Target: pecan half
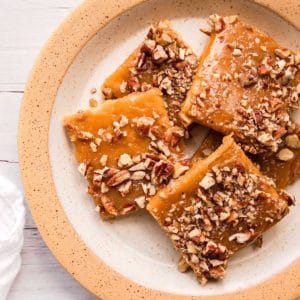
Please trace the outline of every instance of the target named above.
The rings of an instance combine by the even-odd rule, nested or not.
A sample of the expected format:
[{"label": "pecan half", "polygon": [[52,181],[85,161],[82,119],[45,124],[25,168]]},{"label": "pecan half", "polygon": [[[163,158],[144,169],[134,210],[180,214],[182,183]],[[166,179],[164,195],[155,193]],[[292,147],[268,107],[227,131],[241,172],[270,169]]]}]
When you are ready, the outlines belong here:
[{"label": "pecan half", "polygon": [[126,170],[121,170],[123,171],[120,171],[114,175],[107,181],[107,185],[110,186],[116,186],[122,183],[130,178],[130,172]]}]

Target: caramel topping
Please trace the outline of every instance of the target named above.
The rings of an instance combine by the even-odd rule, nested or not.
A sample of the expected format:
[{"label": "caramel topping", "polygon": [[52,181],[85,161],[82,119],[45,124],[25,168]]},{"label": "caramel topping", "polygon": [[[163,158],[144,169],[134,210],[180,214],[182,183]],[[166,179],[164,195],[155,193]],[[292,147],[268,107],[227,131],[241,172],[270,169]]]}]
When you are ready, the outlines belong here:
[{"label": "caramel topping", "polygon": [[255,28],[244,23],[236,17],[220,17],[215,15],[210,18],[210,22],[213,26],[210,35],[210,40],[199,62],[199,67],[192,86],[182,110],[185,120],[191,120],[214,129],[224,134],[234,133],[234,137],[241,142],[244,150],[253,154],[262,153],[266,155],[277,152],[286,134],[290,133],[294,130],[295,126],[290,117],[291,110],[299,105],[300,84],[299,55],[287,49],[281,47],[272,39]]},{"label": "caramel topping", "polygon": [[158,87],[162,92],[167,105],[168,113],[172,123],[179,125],[180,123],[178,116],[181,106],[192,83],[192,79],[197,66],[197,60],[195,55],[190,48],[172,28],[168,21],[162,21],[150,28],[146,38],[143,42],[125,61],[113,74],[106,79],[102,89],[105,99],[117,98],[137,91],[145,91],[153,87]]},{"label": "caramel topping", "polygon": [[154,89],[147,92],[131,94],[121,99],[106,101],[98,107],[65,118],[64,125],[72,142],[75,146],[75,155],[79,163],[79,172],[88,179],[89,184],[88,191],[93,197],[100,210],[101,215],[105,218],[129,213],[145,206],[148,197],[153,196],[159,188],[168,183],[173,178],[177,178],[188,170],[184,160],[181,164],[183,157],[183,146],[178,137],[183,135],[183,130],[170,125],[169,119],[159,89]]},{"label": "caramel topping", "polygon": [[[267,157],[259,155],[250,155],[253,162],[257,164],[263,174],[268,177],[274,180],[275,184],[278,189],[283,189],[294,182],[298,178],[300,174],[300,149],[296,148],[292,148],[290,143],[283,145],[283,147],[289,147],[289,150],[293,153],[293,157],[289,160],[286,161],[278,159],[277,154],[272,154],[271,156]],[[222,136],[218,133],[214,131],[210,131],[209,133],[197,151],[197,155],[195,158],[195,160],[206,158],[220,146],[222,142]],[[297,142],[298,132],[297,130],[296,133],[292,134],[292,138],[294,142]]]},{"label": "caramel topping", "polygon": [[167,233],[172,241],[175,248],[179,250],[185,261],[191,266],[199,281],[203,284],[210,278],[219,279],[224,277],[228,259],[235,253],[258,238],[268,229],[284,217],[288,211],[288,205],[293,203],[294,199],[285,192],[277,192],[272,181],[262,175],[230,137],[226,137],[220,147],[206,159],[198,161],[186,174],[176,181],[171,183],[151,199],[147,208]]}]

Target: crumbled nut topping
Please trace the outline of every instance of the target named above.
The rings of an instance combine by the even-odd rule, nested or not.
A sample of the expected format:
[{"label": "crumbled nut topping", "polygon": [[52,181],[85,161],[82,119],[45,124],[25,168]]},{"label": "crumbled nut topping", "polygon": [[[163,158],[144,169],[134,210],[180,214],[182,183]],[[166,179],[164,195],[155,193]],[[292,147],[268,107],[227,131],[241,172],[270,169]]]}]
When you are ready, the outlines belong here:
[{"label": "crumbled nut topping", "polygon": [[86,140],[92,139],[94,137],[92,133],[85,131],[81,131],[79,135],[78,136],[79,139]]},{"label": "crumbled nut topping", "polygon": [[[79,172],[89,180],[90,184],[88,188],[88,192],[97,198],[104,199],[103,209],[111,215],[124,214],[134,211],[139,208],[143,208],[146,202],[150,196],[154,196],[159,188],[169,183],[169,181],[182,175],[189,169],[189,162],[185,159],[181,158],[181,150],[177,149],[180,138],[184,135],[183,129],[178,127],[173,127],[166,129],[161,125],[155,124],[159,118],[155,118],[143,116],[129,120],[126,116],[121,115],[120,118],[112,123],[112,131],[108,128],[99,128],[95,137],[92,133],[83,131],[76,131],[78,136],[83,137],[88,144],[93,153],[97,153],[99,147],[102,147],[102,143],[107,143],[112,144],[121,139],[126,138],[125,131],[127,125],[144,138],[149,139],[149,145],[145,152],[133,156],[128,153],[123,153],[115,160],[109,160],[109,154],[102,154],[99,159],[99,168],[95,169],[82,162],[78,168]],[[142,194],[134,199],[134,205],[129,205],[120,209],[114,205],[113,195],[110,199],[110,191],[117,190],[120,196],[124,198],[130,199],[130,192],[141,191]],[[108,162],[116,161],[116,167],[108,166]]]},{"label": "crumbled nut topping", "polygon": [[126,81],[122,81],[122,83],[120,85],[120,91],[123,93],[125,93],[127,88],[127,82]]},{"label": "crumbled nut topping", "polygon": [[105,195],[101,196],[101,202],[107,212],[112,215],[118,215],[118,212],[114,205],[113,201],[112,200],[109,196]]},{"label": "crumbled nut topping", "polygon": [[211,173],[209,173],[205,175],[199,184],[200,186],[206,190],[215,185],[216,182]]},{"label": "crumbled nut topping", "polygon": [[[173,204],[166,215],[163,225],[175,245],[181,252],[185,261],[193,268],[199,281],[203,284],[210,278],[219,279],[224,277],[228,258],[242,245],[248,244],[260,236],[264,226],[264,219],[268,219],[268,222],[278,221],[286,213],[277,208],[271,195],[264,191],[265,187],[269,184],[265,179],[253,173],[249,173],[241,163],[237,163],[230,166],[212,168],[199,183],[199,187],[190,198],[190,202],[182,203],[183,209]],[[292,202],[291,197],[287,194],[287,199]],[[185,195],[181,198],[185,200]]]},{"label": "crumbled nut topping", "polygon": [[120,170],[110,178],[108,179],[107,184],[109,186],[116,186],[122,183],[130,178],[130,174],[129,171],[125,170]]},{"label": "crumbled nut topping", "polygon": [[104,97],[106,98],[104,99],[111,99],[113,95],[112,90],[112,89],[108,87],[104,87],[103,89],[102,87],[102,92]]},{"label": "crumbled nut topping", "polygon": [[[197,67],[197,58],[190,48],[177,38],[169,27],[165,22],[161,22],[156,26],[152,26],[149,31],[147,37],[140,48],[140,52],[136,60],[134,67],[130,69],[130,73],[127,82],[123,81],[120,86],[121,93],[130,92],[145,91],[153,87],[158,87],[163,93],[166,99],[168,112],[171,120],[176,124],[180,124],[178,114],[181,108],[181,104],[185,100],[186,94],[190,87]],[[103,95],[108,99],[112,97],[112,91],[104,87]]]},{"label": "crumbled nut topping", "polygon": [[85,176],[86,174],[87,169],[87,165],[84,163],[80,163],[78,167],[78,170],[81,175]]},{"label": "crumbled nut topping", "polygon": [[150,117],[137,117],[139,118],[135,118],[131,121],[133,122],[136,129],[138,133],[142,136],[147,136],[149,132],[150,127],[151,127],[154,125],[155,121],[155,119]]},{"label": "crumbled nut topping", "polygon": [[108,155],[102,155],[99,161],[102,166],[106,166],[107,161],[108,159]]},{"label": "crumbled nut topping", "polygon": [[[284,48],[274,48],[270,47],[254,35],[249,35],[248,45],[246,45],[237,38],[233,43],[226,44],[232,57],[229,61],[230,72],[223,74],[216,73],[211,75],[215,80],[203,77],[199,94],[192,102],[189,114],[193,117],[197,117],[204,110],[213,112],[218,109],[219,102],[231,93],[227,85],[245,88],[240,101],[240,106],[235,109],[238,114],[234,121],[226,125],[229,131],[235,132],[235,138],[240,142],[244,150],[253,154],[260,154],[269,155],[285,147],[285,137],[294,131],[295,125],[290,116],[292,110],[299,107],[300,93],[299,72],[300,68],[299,59],[300,55]],[[230,17],[223,17],[216,15],[211,15],[208,21],[211,26],[211,30],[218,33],[225,30],[228,25],[237,22],[238,18],[234,16]],[[252,97],[247,93],[250,89],[255,91],[258,96]],[[203,67],[211,66],[211,61],[204,61]],[[244,28],[250,32],[254,32],[254,28],[250,26]],[[223,32],[219,36],[224,39]],[[248,50],[253,47],[253,51]],[[235,28],[230,29],[234,32]]]},{"label": "crumbled nut topping", "polygon": [[130,180],[126,182],[127,183],[122,184],[117,188],[120,193],[122,197],[125,197],[130,191],[132,184],[132,183]]},{"label": "crumbled nut topping", "polygon": [[236,242],[242,244],[247,242],[252,236],[251,232],[248,232],[244,233],[238,233],[234,234],[229,237],[229,241],[237,240],[236,241]]},{"label": "crumbled nut topping", "polygon": [[286,135],[285,141],[287,145],[288,146],[293,149],[299,149],[300,147],[300,142],[299,138],[297,134],[292,134],[287,136]]},{"label": "crumbled nut topping", "polygon": [[180,258],[179,262],[178,263],[178,271],[182,273],[184,273],[189,269],[189,265],[185,260],[184,258]]},{"label": "crumbled nut topping", "polygon": [[126,153],[122,153],[124,154],[120,155],[118,162],[118,166],[121,168],[124,167],[128,167],[132,165],[133,163],[132,159],[130,155]]},{"label": "crumbled nut topping", "polygon": [[135,171],[137,172],[133,172],[131,176],[131,180],[137,181],[140,180],[144,179],[145,175],[146,177],[146,172],[142,171]]},{"label": "crumbled nut topping", "polygon": [[174,169],[173,178],[176,179],[183,175],[184,174],[189,170],[189,166],[186,166],[182,164],[182,161],[181,163],[177,162],[175,162],[174,167]]},{"label": "crumbled nut topping", "polygon": [[232,53],[233,56],[241,56],[242,54],[242,53],[241,49],[237,48],[235,48]]},{"label": "crumbled nut topping", "polygon": [[128,123],[128,119],[125,115],[121,115],[120,122],[119,120],[119,125],[121,128],[127,125]]},{"label": "crumbled nut topping", "polygon": [[282,161],[288,161],[293,159],[294,157],[294,153],[290,150],[288,148],[284,148],[280,150],[277,154],[277,158]]},{"label": "crumbled nut topping", "polygon": [[225,25],[224,20],[223,18],[216,14],[214,14],[210,16],[209,15],[208,22],[211,27],[211,30],[217,32],[219,32],[223,30]]},{"label": "crumbled nut topping", "polygon": [[93,152],[97,152],[97,144],[93,142],[91,142],[90,145],[90,147]]},{"label": "crumbled nut topping", "polygon": [[102,141],[102,139],[100,138],[95,138],[95,143],[97,146],[101,146],[100,145]]},{"label": "crumbled nut topping", "polygon": [[140,208],[144,208],[145,206],[146,199],[145,196],[142,196],[135,198],[134,202],[135,201],[138,205]]}]

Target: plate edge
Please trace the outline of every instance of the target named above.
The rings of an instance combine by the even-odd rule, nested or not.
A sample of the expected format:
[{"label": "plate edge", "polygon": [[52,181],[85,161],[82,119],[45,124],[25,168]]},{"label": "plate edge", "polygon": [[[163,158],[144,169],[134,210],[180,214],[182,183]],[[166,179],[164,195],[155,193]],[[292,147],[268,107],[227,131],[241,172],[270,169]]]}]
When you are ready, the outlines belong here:
[{"label": "plate edge", "polygon": [[[35,63],[26,86],[20,112],[18,135],[18,144],[21,173],[25,194],[35,221],[42,236],[50,250],[70,274],[93,293],[106,299],[117,299],[122,297],[126,299],[140,298],[143,296],[147,299],[190,299],[192,297],[166,293],[142,287],[113,270],[91,252],[77,234],[68,220],[58,200],[52,178],[48,149],[48,137],[50,120],[52,108],[59,86],[66,72],[80,50],[96,33],[100,29],[118,15],[147,0],[112,0],[108,8],[104,0],[86,0],[75,9],[62,23],[52,35],[40,53]],[[300,295],[300,261],[298,260],[283,271],[259,285],[222,296],[214,296],[213,299],[253,299],[256,297],[260,299],[268,299],[271,295],[284,297],[290,299]],[[296,14],[300,9],[296,0],[285,1],[253,0],[253,1],[274,11],[297,28],[300,29],[300,13]],[[52,207],[44,207],[40,199],[47,198]],[[83,20],[87,22],[76,32],[79,20]],[[192,299],[212,299],[211,296],[197,296]],[[68,52],[63,48],[69,43]],[[46,74],[52,75],[51,82]],[[60,243],[56,243],[58,235]],[[119,288],[114,288],[114,282]],[[39,106],[42,99],[44,104]],[[290,6],[287,10],[287,1]],[[40,141],[36,145],[36,140]]]}]

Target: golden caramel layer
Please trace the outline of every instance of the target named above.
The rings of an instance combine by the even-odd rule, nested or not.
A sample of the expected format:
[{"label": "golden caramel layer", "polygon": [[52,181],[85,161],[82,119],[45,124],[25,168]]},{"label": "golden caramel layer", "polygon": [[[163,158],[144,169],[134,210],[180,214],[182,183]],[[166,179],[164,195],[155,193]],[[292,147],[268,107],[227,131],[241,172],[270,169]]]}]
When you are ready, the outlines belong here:
[{"label": "golden caramel layer", "polygon": [[106,79],[102,88],[105,99],[118,98],[133,92],[140,91],[145,91],[152,87],[158,87],[162,92],[167,105],[167,110],[171,121],[175,124],[179,125],[178,114],[181,108],[181,105],[186,98],[186,94],[190,87],[197,67],[197,60],[196,56],[191,49],[172,28],[170,22],[166,20],[159,23],[151,27],[143,43],[119,66],[117,70]]},{"label": "golden caramel layer", "polygon": [[288,194],[282,191],[279,193],[270,181],[265,177],[261,173],[236,144],[231,137],[225,137],[221,146],[207,158],[194,165],[187,173],[158,192],[150,201],[147,208],[172,240],[174,246],[180,253],[196,274],[199,281],[204,284],[208,278],[216,279],[223,278],[228,259],[239,250],[258,239],[264,232],[278,222],[288,211],[288,205],[294,201]]},{"label": "golden caramel layer", "polygon": [[[291,160],[285,161],[279,160],[276,153],[268,157],[253,155],[250,157],[254,163],[256,163],[264,175],[274,180],[275,184],[278,189],[284,189],[295,181],[299,177],[300,173],[300,150],[291,148],[294,156]],[[199,148],[197,152],[198,153],[197,158],[200,159],[206,158],[208,156],[218,148],[222,143],[222,135],[212,130],[209,133]]]},{"label": "golden caramel layer", "polygon": [[129,213],[143,207],[149,196],[154,195],[158,188],[166,184],[171,178],[175,178],[185,172],[188,168],[182,154],[183,147],[180,141],[184,130],[170,125],[168,115],[159,89],[153,89],[143,93],[134,93],[117,100],[109,100],[97,107],[65,118],[64,125],[70,138],[75,147],[75,155],[78,162],[80,162],[79,170],[87,179],[89,184],[88,191],[93,197],[100,210],[101,215],[105,218]]},{"label": "golden caramel layer", "polygon": [[266,155],[277,152],[282,145],[286,135],[294,131],[295,126],[290,117],[291,110],[299,105],[300,81],[300,55],[282,47],[268,36],[252,26],[244,23],[236,16],[224,17],[214,15],[210,17],[211,29],[209,42],[199,61],[199,67],[192,85],[182,109],[182,118],[188,123],[197,122],[224,134],[233,133],[236,140],[242,143],[243,149],[253,154],[262,153]]}]

